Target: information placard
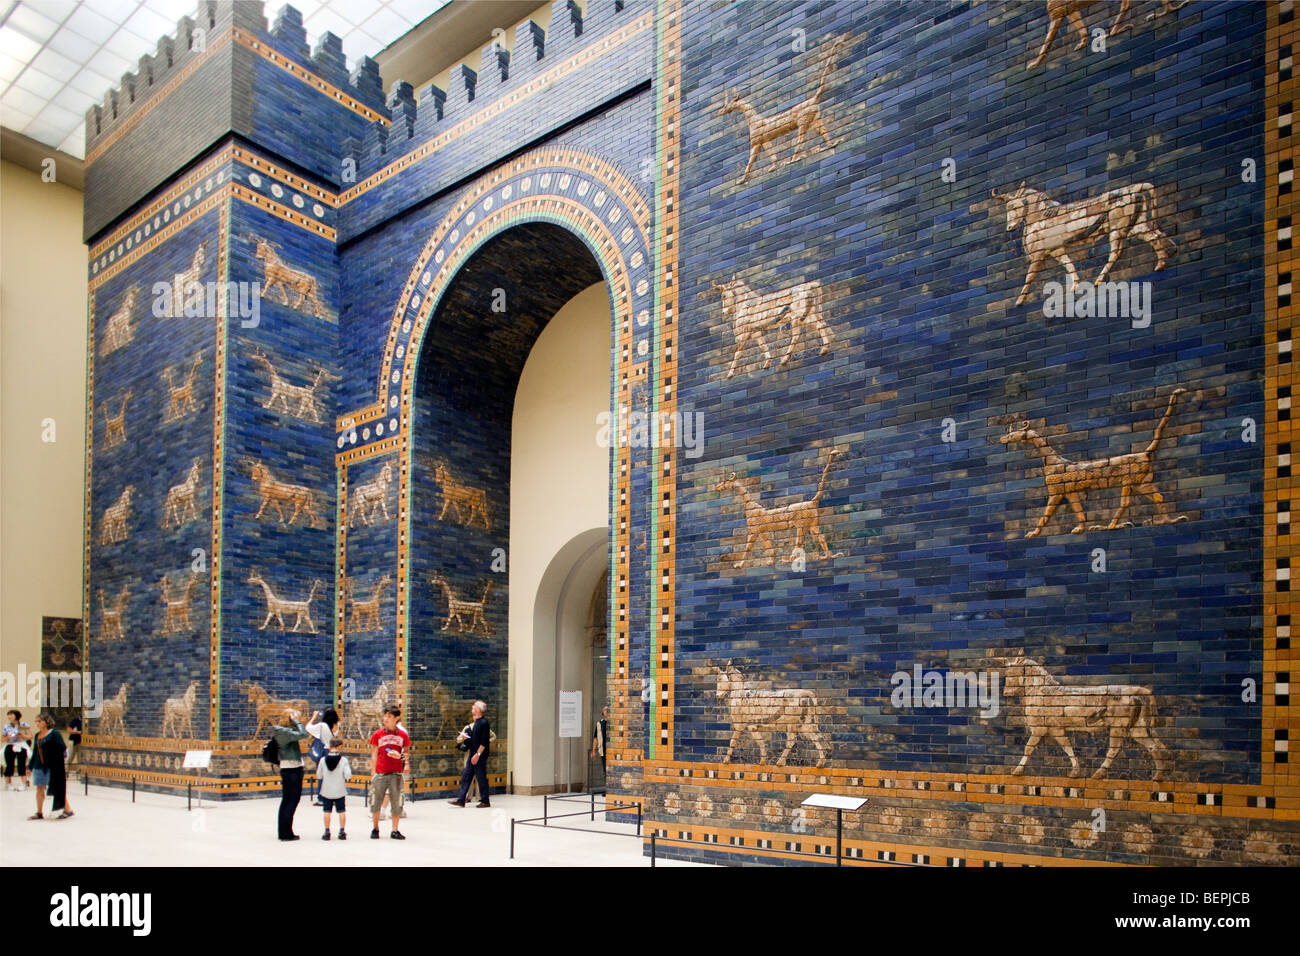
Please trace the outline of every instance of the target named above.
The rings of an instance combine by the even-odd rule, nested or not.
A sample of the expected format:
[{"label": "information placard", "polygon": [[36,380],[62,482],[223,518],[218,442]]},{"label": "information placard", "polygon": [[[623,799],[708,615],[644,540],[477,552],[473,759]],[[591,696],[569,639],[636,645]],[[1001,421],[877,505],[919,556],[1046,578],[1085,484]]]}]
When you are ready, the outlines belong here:
[{"label": "information placard", "polygon": [[581,737],[582,692],[578,690],[561,690],[559,697],[559,737],[564,738],[576,738]]},{"label": "information placard", "polygon": [[183,768],[207,769],[210,765],[212,750],[189,750],[185,752],[183,763]]}]

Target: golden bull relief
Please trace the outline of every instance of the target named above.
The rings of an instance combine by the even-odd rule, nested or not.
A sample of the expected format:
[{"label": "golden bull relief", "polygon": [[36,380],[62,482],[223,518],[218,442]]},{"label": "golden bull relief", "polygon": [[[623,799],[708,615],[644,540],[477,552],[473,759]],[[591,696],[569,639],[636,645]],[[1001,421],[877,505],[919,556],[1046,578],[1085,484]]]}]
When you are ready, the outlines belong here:
[{"label": "golden bull relief", "polygon": [[1155,764],[1155,779],[1160,779],[1169,767],[1167,751],[1154,732],[1154,700],[1152,690],[1143,686],[1114,684],[1096,685],[1063,684],[1039,663],[1028,657],[992,658],[992,664],[1003,669],[1003,694],[1020,699],[1029,736],[1023,755],[1012,775],[1022,774],[1041,740],[1049,735],[1063,749],[1071,764],[1070,777],[1081,777],[1083,772],[1071,746],[1070,733],[1109,734],[1109,747],[1104,761],[1092,775],[1093,780],[1103,777],[1128,739],[1132,739],[1150,754]]},{"label": "golden bull relief", "polygon": [[1059,261],[1066,271],[1069,282],[1078,285],[1079,278],[1070,253],[1106,235],[1110,254],[1093,285],[1104,283],[1131,239],[1139,239],[1151,245],[1157,256],[1155,271],[1163,270],[1175,248],[1173,241],[1160,230],[1156,217],[1156,191],[1152,183],[1139,183],[1110,190],[1099,196],[1063,203],[1052,200],[1044,192],[1027,187],[1023,181],[1013,193],[1003,193],[993,190],[992,197],[1005,203],[1007,232],[1024,226],[1022,240],[1029,263],[1026,277],[1015,304],[1019,307],[1028,299],[1033,282],[1051,261]]},{"label": "golden bull relief", "polygon": [[166,737],[193,738],[192,715],[196,700],[197,684],[191,680],[185,693],[181,697],[165,699],[161,736]]},{"label": "golden bull relief", "polygon": [[115,734],[125,736],[124,718],[127,707],[128,684],[122,683],[114,697],[106,700],[102,703],[101,715],[98,730],[101,735],[110,736]]},{"label": "golden bull relief", "polygon": [[748,679],[728,661],[725,666],[711,668],[717,674],[716,697],[724,708],[732,733],[723,763],[729,763],[737,746],[746,736],[752,737],[759,749],[759,764],[766,764],[768,744],[783,734],[785,745],[776,762],[776,766],[784,766],[798,738],[803,737],[817,752],[816,766],[823,767],[830,752],[829,742],[818,726],[821,704],[813,691],[794,688],[777,690],[764,687],[760,682]]}]

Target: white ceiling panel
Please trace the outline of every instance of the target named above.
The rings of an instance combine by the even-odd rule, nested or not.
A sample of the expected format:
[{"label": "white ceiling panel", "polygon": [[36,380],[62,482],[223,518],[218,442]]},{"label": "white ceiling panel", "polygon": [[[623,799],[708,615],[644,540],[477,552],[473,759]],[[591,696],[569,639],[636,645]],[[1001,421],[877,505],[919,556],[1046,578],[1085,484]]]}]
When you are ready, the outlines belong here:
[{"label": "white ceiling panel", "polygon": [[84,141],[85,135],[84,122],[77,126],[57,148],[66,153],[80,159],[84,159]]},{"label": "white ceiling panel", "polygon": [[83,5],[79,5],[64,23],[64,28],[72,30],[91,40],[102,44],[110,38],[117,29],[117,24],[115,20],[103,16]]},{"label": "white ceiling panel", "polygon": [[381,49],[385,45],[380,41],[359,28],[351,31],[342,38],[342,46],[350,66],[363,56],[371,55]]},{"label": "white ceiling panel", "polygon": [[382,0],[346,0],[346,2],[335,4],[330,4],[338,9],[352,22],[359,25],[384,6]]},{"label": "white ceiling panel", "polygon": [[21,5],[25,7],[30,7],[44,16],[57,22],[61,22],[67,18],[77,6],[76,0],[29,0]]},{"label": "white ceiling panel", "polygon": [[[134,59],[127,59],[116,50],[106,47],[102,47],[85,65],[102,74],[113,77],[114,86],[118,84],[123,73],[131,71],[136,67],[138,61]],[[116,37],[121,38],[120,32]]]},{"label": "white ceiling panel", "polygon": [[[386,7],[377,12],[360,24],[360,29],[369,35],[378,39],[382,44],[386,45],[410,30],[415,25],[405,17]],[[370,55],[378,54],[380,47],[365,51]]]},{"label": "white ceiling panel", "polygon": [[62,81],[47,75],[33,67],[27,67],[13,83],[13,88],[21,89],[30,94],[40,97],[42,101],[48,101],[54,96],[61,91],[64,85]]},{"label": "white ceiling panel", "polygon": [[387,5],[395,12],[411,21],[413,25],[417,25],[451,0],[389,0]]},{"label": "white ceiling panel", "polygon": [[355,28],[355,24],[342,15],[334,8],[328,5],[322,7],[310,16],[303,19],[309,39],[309,43],[313,46],[316,38],[326,32],[332,32],[342,38]]},{"label": "white ceiling panel", "polygon": [[57,52],[80,64],[89,60],[99,48],[99,44],[69,29],[59,29],[48,43],[48,48]]},{"label": "white ceiling panel", "polygon": [[83,116],[51,101],[36,118],[38,121],[47,122],[64,129],[69,129],[84,121]]},{"label": "white ceiling panel", "polygon": [[4,54],[0,54],[0,89],[6,87],[22,72],[26,64],[22,61]]},{"label": "white ceiling panel", "polygon": [[78,7],[86,7],[106,18],[119,22],[131,15],[139,5],[139,0],[81,0]]},{"label": "white ceiling panel", "polygon": [[28,127],[33,120],[31,116],[20,111],[4,105],[0,99],[0,124],[16,132],[25,133]]},{"label": "white ceiling panel", "polygon": [[51,103],[58,105],[77,114],[79,120],[83,116],[86,108],[86,95],[70,84],[64,86],[60,92],[52,98]]},{"label": "white ceiling panel", "polygon": [[80,69],[78,63],[47,47],[40,52],[31,62],[29,69],[38,71],[57,80],[61,85],[67,83]]},{"label": "white ceiling panel", "polygon": [[141,6],[124,24],[124,28],[134,34],[143,38],[153,46],[162,35],[173,33],[176,27],[176,21],[153,11],[146,6]]},{"label": "white ceiling panel", "polygon": [[41,44],[31,39],[16,29],[11,29],[6,25],[0,29],[0,53],[16,58],[26,63],[36,56],[41,51]]},{"label": "white ceiling panel", "polygon": [[53,36],[59,25],[58,21],[49,18],[33,9],[20,4],[10,14],[4,25],[18,30],[29,38],[38,43],[45,43]]},{"label": "white ceiling panel", "polygon": [[185,16],[193,17],[198,7],[197,0],[146,0],[145,6],[168,21],[172,25],[167,28],[168,33],[173,32],[176,22]]},{"label": "white ceiling panel", "polygon": [[113,85],[113,80],[88,68],[84,68],[68,83],[68,88],[77,91],[87,97],[86,108],[88,109],[90,105],[101,101],[103,93]]},{"label": "white ceiling panel", "polygon": [[0,103],[7,108],[16,110],[30,117],[34,117],[44,108],[45,102],[42,97],[35,95],[16,87],[11,87],[0,99]]}]

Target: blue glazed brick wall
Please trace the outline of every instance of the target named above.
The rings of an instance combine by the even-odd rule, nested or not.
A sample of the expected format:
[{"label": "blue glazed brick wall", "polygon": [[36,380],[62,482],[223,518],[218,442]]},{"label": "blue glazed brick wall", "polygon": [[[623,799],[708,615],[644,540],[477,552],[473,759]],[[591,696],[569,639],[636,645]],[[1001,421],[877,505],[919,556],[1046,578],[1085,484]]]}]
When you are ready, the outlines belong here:
[{"label": "blue glazed brick wall", "polygon": [[[1243,418],[1263,422],[1263,188],[1241,180],[1241,158],[1262,156],[1264,9],[1259,5],[1205,4],[1134,26],[1103,55],[1074,52],[1063,38],[1037,71],[1025,69],[1047,29],[1038,5],[802,4],[778,8],[688,6],[683,25],[682,344],[680,404],[706,414],[707,454],[682,472],[678,544],[676,760],[723,761],[734,729],[710,667],[728,659],[764,688],[803,688],[815,694],[835,765],[896,772],[1011,773],[1029,736],[1013,698],[991,719],[962,708],[899,709],[889,701],[894,671],[988,669],[994,655],[1025,654],[1064,682],[1140,685],[1154,692],[1156,735],[1171,752],[1172,780],[1259,782],[1260,707],[1240,700],[1242,679],[1261,679],[1262,547],[1256,529],[1263,516],[1262,446],[1241,441]],[[1007,231],[1005,205],[991,195],[1025,183],[1065,202],[1141,181],[1155,186],[1155,219],[1177,246],[1167,268],[1156,273],[1152,246],[1131,240],[1111,278],[1150,280],[1154,305],[1152,327],[1138,330],[1122,319],[1044,317],[1041,282],[1065,277],[1051,261],[1026,305],[1014,305],[1027,265],[1021,231]],[[1075,519],[1065,502],[1039,538],[1026,539],[1048,502],[1039,458],[997,439],[1025,418],[1060,452],[1076,462],[1145,448],[1175,386],[1185,388],[1155,458],[1154,480],[1183,522],[1146,526],[1156,508],[1136,494],[1129,527],[1070,535]],[[834,343],[825,356],[812,329],[784,367],[785,330],[770,335],[774,368],[758,369],[752,345],[735,376],[726,377],[736,340],[714,284],[738,278],[764,294],[815,280]],[[806,539],[807,571],[791,570],[792,534],[778,535],[784,564],[737,567],[748,536],[739,500],[716,486],[733,471],[766,508],[811,498],[831,448],[838,450],[821,504],[832,560]],[[750,147],[743,117],[719,112],[730,94],[748,98],[764,116],[795,104],[817,88],[823,51],[840,35],[848,38],[823,92],[822,115],[837,145],[788,164],[795,135],[782,139],[779,170],[760,155],[748,183],[740,183]],[[1153,760],[1130,739],[1107,776],[1150,780]],[[1049,736],[1030,759],[1030,773],[1066,776],[1071,764]],[[1085,777],[1104,760],[1105,732],[1070,735]],[[1088,522],[1105,525],[1120,502],[1117,488],[1087,494]],[[1108,250],[1104,235],[1074,259],[1091,280]],[[802,734],[789,763],[811,767],[818,754]],[[731,759],[756,764],[759,750],[745,739]],[[1107,573],[1093,572],[1094,548],[1106,549]],[[955,182],[942,179],[944,159],[955,160]],[[796,31],[806,31],[806,52],[791,48]],[[941,440],[950,418],[956,440]]]},{"label": "blue glazed brick wall", "polygon": [[[334,244],[241,203],[233,203],[231,215],[231,280],[261,284],[261,307],[258,321],[232,319],[228,332],[225,514],[223,527],[222,732],[225,739],[243,739],[253,732],[256,718],[246,686],[254,681],[276,698],[305,699],[320,710],[334,702],[333,642],[335,483],[331,437],[336,414],[337,270]],[[283,267],[316,280],[316,294],[298,305],[299,289],[291,279],[276,285],[265,263],[257,258],[259,239],[271,244]],[[279,599],[312,600],[301,623],[295,613],[267,622],[268,604],[264,589],[248,579],[256,571]],[[268,480],[296,488],[287,498],[261,490]],[[294,494],[309,496],[311,504],[294,517]],[[285,388],[274,389],[268,361]],[[261,480],[254,480],[254,465],[267,469]]]},{"label": "blue glazed brick wall", "polygon": [[[90,608],[87,650],[91,669],[103,673],[105,693],[112,698],[122,684],[129,684],[123,724],[113,730],[132,736],[161,736],[164,700],[182,695],[192,680],[199,684],[192,719],[196,736],[206,736],[210,574],[193,572],[195,549],[201,549],[200,567],[210,567],[214,358],[217,324],[212,316],[171,317],[154,315],[156,282],[171,286],[176,273],[189,271],[201,246],[206,250],[198,281],[205,283],[216,278],[219,212],[212,209],[99,285],[94,295],[94,432],[90,494]],[[104,516],[129,485],[133,490],[123,541],[104,537]],[[184,483],[196,460],[200,468],[191,510],[182,501],[174,512],[168,508],[169,490]],[[193,579],[186,628],[178,614],[169,625],[164,612],[162,580],[170,597],[179,599]],[[109,319],[127,315],[131,338],[114,350]],[[120,630],[105,627],[103,605],[113,608],[124,588],[127,597],[120,616]],[[121,443],[111,443],[105,418],[118,416],[128,391]],[[167,372],[178,390],[190,382],[190,403],[179,397],[174,407]],[[123,312],[130,289],[136,289],[135,307]]]},{"label": "blue glazed brick wall", "polygon": [[[1259,710],[1239,700],[1240,679],[1260,675],[1259,541],[1238,531],[1261,517],[1261,452],[1240,440],[1240,419],[1261,420],[1262,259],[1257,242],[1263,193],[1238,177],[1241,155],[1261,155],[1260,9],[1205,4],[1169,23],[1140,29],[1086,70],[1051,69],[1052,84],[1026,70],[1017,35],[1037,35],[1037,10],[1012,17],[995,9],[884,5],[791,7],[781,19],[744,7],[686,16],[683,288],[696,296],[687,313],[681,395],[713,424],[707,455],[683,476],[679,680],[703,692],[713,680],[699,665],[730,656],[756,677],[818,692],[837,760],[895,769],[965,771],[1015,766],[1025,742],[1021,728],[961,711],[895,710],[888,701],[895,670],[967,668],[1012,647],[1062,677],[1108,675],[1117,683],[1147,685],[1157,694],[1161,737],[1174,749],[1180,779],[1257,780]],[[1156,274],[1150,247],[1132,242],[1114,277],[1151,280],[1155,312],[1150,329],[1130,329],[1122,319],[1046,319],[1034,302],[1013,306],[1026,260],[992,192],[1024,181],[1065,201],[1141,180],[1156,184],[1158,220],[1178,246],[1169,268]],[[1186,523],[1067,535],[1074,517],[1060,512],[1041,538],[1024,540],[1047,500],[1037,459],[996,443],[1011,421],[1033,421],[1066,456],[1082,460],[1144,447],[1174,385],[1188,388],[1157,456],[1156,479]],[[736,277],[764,291],[819,280],[835,341],[829,356],[806,347],[785,367],[725,374],[733,341],[709,285]],[[825,93],[824,112],[839,147],[736,183],[747,153],[741,118],[716,112],[728,89],[738,87],[770,109],[807,94],[817,45],[844,33],[852,39]],[[735,567],[745,525],[730,496],[713,490],[725,471],[748,477],[765,504],[810,498],[830,447],[839,449],[824,502],[836,559],[810,562],[807,571]],[[677,716],[683,754],[720,760],[730,739],[718,706],[699,693]],[[1103,523],[1118,503],[1116,490],[1088,494],[1089,520]],[[1141,110],[1126,80],[1145,75],[1159,112]],[[1147,754],[1131,746],[1115,768],[1131,774],[1150,770]],[[1105,738],[1075,744],[1084,766],[1099,765]],[[810,54],[793,54],[788,39],[796,27],[808,31]],[[933,51],[977,69],[933,70]],[[1090,553],[1105,547],[1109,572],[1092,573]],[[1044,747],[1038,765],[1064,766],[1062,752]],[[956,159],[956,182],[940,180],[943,158]],[[955,421],[956,442],[941,441],[943,419]],[[1152,505],[1139,499],[1131,518],[1150,517]]]}]

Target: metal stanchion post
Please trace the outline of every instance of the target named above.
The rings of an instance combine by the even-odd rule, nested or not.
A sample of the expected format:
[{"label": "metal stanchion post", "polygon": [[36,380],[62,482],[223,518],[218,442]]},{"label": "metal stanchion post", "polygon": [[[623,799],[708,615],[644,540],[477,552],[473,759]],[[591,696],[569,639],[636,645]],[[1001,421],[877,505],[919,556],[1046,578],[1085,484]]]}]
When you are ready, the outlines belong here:
[{"label": "metal stanchion post", "polygon": [[136,781],[134,777],[132,779],[132,802],[135,803],[136,801]]},{"label": "metal stanchion post", "polygon": [[[83,773],[84,789],[84,794],[88,796],[88,773]],[[134,786],[134,777],[133,779],[133,788]]]},{"label": "metal stanchion post", "polygon": [[515,819],[511,818],[510,843],[510,859],[514,860],[515,834]]},{"label": "metal stanchion post", "polygon": [[548,826],[548,795],[544,794],[544,812],[543,816],[544,826]]},{"label": "metal stanchion post", "polygon": [[652,831],[650,835],[650,864],[651,868],[655,868],[656,864],[656,833]]},{"label": "metal stanchion post", "polygon": [[837,809],[837,831],[836,854],[836,867],[842,866],[842,809]]},{"label": "metal stanchion post", "polygon": [[642,813],[641,804],[637,803],[637,817],[636,832],[639,837],[642,832]]},{"label": "metal stanchion post", "polygon": [[591,790],[589,794],[590,798],[590,820],[594,822],[594,790]]},{"label": "metal stanchion post", "polygon": [[192,788],[190,782],[187,781],[187,810],[192,810]]}]

